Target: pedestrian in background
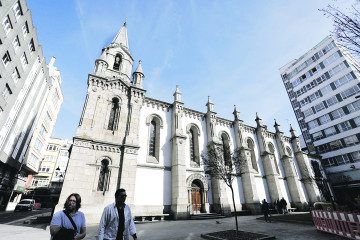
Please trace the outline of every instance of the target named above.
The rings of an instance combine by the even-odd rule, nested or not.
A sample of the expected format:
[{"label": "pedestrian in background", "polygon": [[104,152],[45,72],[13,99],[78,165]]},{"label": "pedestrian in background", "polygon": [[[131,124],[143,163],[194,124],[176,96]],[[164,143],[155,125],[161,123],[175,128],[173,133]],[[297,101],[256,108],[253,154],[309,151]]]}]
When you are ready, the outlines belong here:
[{"label": "pedestrian in background", "polygon": [[267,222],[271,222],[269,218],[269,205],[266,200],[265,198],[262,202],[262,209],[264,216],[265,221]]}]

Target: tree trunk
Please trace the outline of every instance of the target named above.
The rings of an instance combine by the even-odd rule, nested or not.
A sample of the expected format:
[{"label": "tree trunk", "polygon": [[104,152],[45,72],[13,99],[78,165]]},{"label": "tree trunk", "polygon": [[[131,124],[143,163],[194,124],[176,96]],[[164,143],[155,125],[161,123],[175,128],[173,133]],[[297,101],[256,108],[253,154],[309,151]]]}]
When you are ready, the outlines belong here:
[{"label": "tree trunk", "polygon": [[234,196],[234,191],[232,185],[228,186],[230,187],[232,194],[232,198],[235,214],[236,230],[236,237],[238,234],[238,230],[239,232],[238,226],[237,215],[235,203]]}]

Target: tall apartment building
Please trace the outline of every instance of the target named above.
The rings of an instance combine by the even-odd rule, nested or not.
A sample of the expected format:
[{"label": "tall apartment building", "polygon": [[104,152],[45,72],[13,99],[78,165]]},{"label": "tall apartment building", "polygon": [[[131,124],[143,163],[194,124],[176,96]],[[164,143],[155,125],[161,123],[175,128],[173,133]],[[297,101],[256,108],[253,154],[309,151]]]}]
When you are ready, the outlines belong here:
[{"label": "tall apartment building", "polygon": [[326,170],[338,199],[342,203],[346,203],[355,198],[360,194],[360,116],[360,95],[359,66],[356,60],[331,37],[329,35],[318,44],[298,59],[293,60],[280,69],[280,73],[297,119],[309,152],[313,154],[319,154],[322,158],[322,163]]},{"label": "tall apartment building", "polygon": [[[54,81],[49,75],[49,69],[47,65],[38,41],[36,30],[33,24],[30,11],[25,0],[1,1],[0,10],[0,18],[1,22],[0,33],[0,56],[3,63],[0,63],[0,93],[0,209],[5,209],[9,199],[16,197],[25,190],[24,186],[16,184],[20,181],[25,182],[28,174],[31,167],[27,168],[24,160],[33,134],[42,116],[42,111],[50,94]],[[38,163],[33,163],[32,171],[37,171]],[[45,141],[41,143],[46,146],[47,144]]]}]

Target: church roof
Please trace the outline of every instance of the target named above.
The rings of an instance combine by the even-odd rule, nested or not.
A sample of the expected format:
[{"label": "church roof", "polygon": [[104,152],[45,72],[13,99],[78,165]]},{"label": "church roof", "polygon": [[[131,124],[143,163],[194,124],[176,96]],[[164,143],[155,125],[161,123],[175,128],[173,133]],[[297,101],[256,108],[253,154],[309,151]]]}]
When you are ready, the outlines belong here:
[{"label": "church roof", "polygon": [[128,38],[127,34],[126,21],[118,33],[113,40],[111,44],[111,45],[116,46],[120,46],[120,45],[128,49],[129,49]]}]

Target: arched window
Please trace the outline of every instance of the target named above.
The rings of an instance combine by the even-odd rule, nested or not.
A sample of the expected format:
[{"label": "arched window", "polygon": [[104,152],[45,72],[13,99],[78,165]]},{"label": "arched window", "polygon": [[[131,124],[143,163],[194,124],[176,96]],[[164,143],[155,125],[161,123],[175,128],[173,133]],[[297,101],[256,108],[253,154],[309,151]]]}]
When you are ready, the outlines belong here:
[{"label": "arched window", "polygon": [[193,167],[200,167],[200,163],[199,144],[199,139],[200,131],[197,125],[193,124],[189,124],[186,128],[187,130],[189,142],[190,162],[190,166]]},{"label": "arched window", "polygon": [[254,147],[254,143],[252,139],[248,138],[247,140],[247,144],[250,151],[251,157],[252,168],[256,171],[258,172],[258,167],[256,159]]},{"label": "arched window", "polygon": [[156,142],[156,125],[155,121],[151,121],[150,125],[150,129],[149,146],[149,151],[148,155],[154,157],[155,157],[155,152],[156,146],[155,148]]},{"label": "arched window", "polygon": [[149,126],[148,141],[148,147],[147,162],[152,163],[159,163],[159,159],[160,141],[160,130],[163,126],[163,122],[159,115],[155,115],[157,114],[153,114],[148,116],[146,120],[146,124]]},{"label": "arched window", "polygon": [[277,174],[280,174],[279,168],[277,162],[275,154],[275,149],[273,144],[272,143],[268,143],[268,148],[270,152],[271,153],[273,154],[274,162]]},{"label": "arched window", "polygon": [[228,135],[226,133],[222,133],[221,136],[223,152],[224,164],[227,166],[231,166],[232,162],[231,161],[230,147],[230,143]]},{"label": "arched window", "polygon": [[101,167],[99,175],[98,185],[97,187],[97,191],[101,191],[105,192],[108,188],[109,172],[109,167],[108,169],[109,161],[105,159],[101,161]]},{"label": "arched window", "polygon": [[194,162],[195,162],[195,155],[194,151],[195,153],[194,146],[194,134],[192,129],[190,129],[189,134],[190,150],[190,160]]},{"label": "arched window", "polygon": [[108,130],[117,130],[118,121],[120,112],[119,109],[119,99],[115,98],[113,98],[112,101],[112,105],[109,118],[108,126]]},{"label": "arched window", "polygon": [[120,65],[122,60],[121,54],[117,53],[119,54],[116,54],[114,61],[113,69],[115,70],[119,70],[120,69]]}]

